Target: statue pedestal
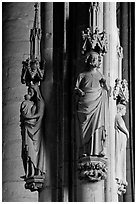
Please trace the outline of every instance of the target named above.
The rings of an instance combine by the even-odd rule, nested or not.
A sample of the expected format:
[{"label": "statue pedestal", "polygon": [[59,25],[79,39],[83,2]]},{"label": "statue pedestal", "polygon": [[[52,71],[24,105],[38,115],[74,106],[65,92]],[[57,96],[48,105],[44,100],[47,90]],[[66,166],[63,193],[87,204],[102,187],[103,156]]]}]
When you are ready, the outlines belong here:
[{"label": "statue pedestal", "polygon": [[45,179],[45,177],[43,176],[32,176],[34,177],[29,177],[23,180],[27,183],[25,183],[25,188],[30,190],[31,192],[36,191],[40,191],[42,189]]},{"label": "statue pedestal", "polygon": [[77,201],[80,202],[105,202],[105,195],[104,180],[106,179],[107,175],[107,159],[106,159],[102,157],[91,156],[87,156],[79,159],[78,166],[78,172],[77,191]]}]

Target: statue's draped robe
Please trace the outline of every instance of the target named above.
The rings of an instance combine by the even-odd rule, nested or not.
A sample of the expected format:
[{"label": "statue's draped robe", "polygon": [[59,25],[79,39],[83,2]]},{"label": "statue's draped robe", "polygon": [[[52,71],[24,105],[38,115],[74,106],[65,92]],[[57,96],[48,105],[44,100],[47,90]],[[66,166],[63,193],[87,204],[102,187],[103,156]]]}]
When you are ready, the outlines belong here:
[{"label": "statue's draped robe", "polygon": [[127,138],[126,134],[123,132],[122,132],[120,127],[122,126],[123,129],[126,129],[125,123],[121,116],[119,115],[121,114],[117,114],[115,118],[115,157],[116,155],[115,160],[115,170],[116,180],[117,178],[119,182],[121,182],[126,185],[127,181],[126,183],[126,152]]},{"label": "statue's draped robe", "polygon": [[80,150],[79,154],[81,155],[84,154],[93,155],[93,156],[97,155],[101,155],[101,152],[104,151],[104,144],[106,139],[107,133],[108,127],[107,129],[108,102],[107,91],[103,88],[101,87],[100,82],[100,81],[103,77],[101,73],[97,71],[96,73],[87,72],[83,73],[80,74],[77,80],[75,90],[80,89],[78,90],[82,90],[85,94],[84,96],[79,97],[78,102],[77,112],[78,114],[78,120],[80,132],[79,134],[80,144]]},{"label": "statue's draped robe", "polygon": [[[44,112],[44,102],[39,90],[39,87],[37,86],[32,87],[34,88],[36,95],[36,107],[33,111],[36,109],[36,110],[35,114],[32,114],[30,118],[28,114],[27,116],[27,110],[26,113],[26,118],[24,115],[24,126],[23,124],[24,132],[24,139],[23,143],[27,144],[28,148],[28,157],[30,158],[30,162],[33,164],[34,168],[39,170],[44,173],[46,172],[46,159],[43,134],[43,129],[42,120]],[[23,155],[23,152],[22,153]],[[32,170],[33,172],[33,169]]]}]

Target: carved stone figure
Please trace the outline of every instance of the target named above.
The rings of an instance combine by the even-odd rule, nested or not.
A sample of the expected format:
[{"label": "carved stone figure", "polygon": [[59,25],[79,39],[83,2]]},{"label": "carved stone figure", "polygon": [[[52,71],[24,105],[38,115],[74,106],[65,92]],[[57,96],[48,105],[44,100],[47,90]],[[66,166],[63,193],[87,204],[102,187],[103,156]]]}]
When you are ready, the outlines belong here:
[{"label": "carved stone figure", "polygon": [[118,193],[121,194],[122,192],[125,193],[125,187],[127,186],[126,175],[126,150],[127,140],[129,137],[129,133],[127,129],[124,121],[122,117],[123,116],[126,114],[126,106],[122,104],[118,104],[117,107],[117,114],[115,118],[115,175],[117,182],[118,186]]},{"label": "carved stone figure", "polygon": [[127,103],[129,99],[128,84],[126,80],[125,79],[121,80],[118,78],[115,80],[115,86],[113,92],[113,97],[117,104],[120,103],[126,104]]},{"label": "carved stone figure", "polygon": [[46,165],[45,164],[46,160],[45,153],[43,137],[42,120],[44,112],[44,102],[39,89],[38,85],[33,85],[35,86],[30,86],[28,89],[28,94],[25,95],[25,100],[22,102],[21,107],[21,120],[22,140],[22,156],[25,172],[25,178],[37,175],[43,175],[45,172]]},{"label": "carved stone figure", "polygon": [[107,85],[103,75],[98,71],[98,56],[99,56],[97,52],[91,51],[88,56],[87,59],[87,70],[84,72],[79,74],[76,84],[75,91],[78,96],[78,100],[77,109],[79,128],[80,132],[79,136],[80,142],[80,148],[79,155],[105,156],[105,144],[107,133],[107,121],[108,101],[108,97],[107,93],[109,93],[109,88]]},{"label": "carved stone figure", "polygon": [[[44,69],[41,69],[40,67],[40,63],[38,59],[36,57],[35,60],[30,60],[29,58],[25,61],[23,61],[23,67],[22,72],[21,81],[24,85],[26,83],[27,86],[33,85],[37,83],[39,85],[41,80],[43,79],[44,73]],[[43,68],[44,66],[46,64],[43,64]]]}]

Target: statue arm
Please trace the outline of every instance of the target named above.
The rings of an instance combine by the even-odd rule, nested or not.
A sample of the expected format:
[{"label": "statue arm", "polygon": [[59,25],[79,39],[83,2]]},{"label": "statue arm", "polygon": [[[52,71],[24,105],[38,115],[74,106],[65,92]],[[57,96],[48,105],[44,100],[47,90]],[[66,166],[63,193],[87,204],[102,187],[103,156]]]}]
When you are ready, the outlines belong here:
[{"label": "statue arm", "polygon": [[45,70],[41,70],[39,66],[38,67],[37,69],[40,79],[43,79],[44,71]]},{"label": "statue arm", "polygon": [[21,81],[24,85],[26,80],[25,78],[26,78],[27,69],[25,65],[23,63],[23,67],[21,77]]},{"label": "statue arm", "polygon": [[79,87],[80,83],[82,79],[82,78],[81,74],[80,74],[77,79],[76,85],[74,91],[75,89],[75,94],[79,95],[80,96],[84,96],[85,94]]},{"label": "statue arm", "polygon": [[101,87],[105,89],[107,91],[109,98],[111,95],[111,86],[108,85],[104,76],[102,74],[102,78],[100,79],[100,83]]}]

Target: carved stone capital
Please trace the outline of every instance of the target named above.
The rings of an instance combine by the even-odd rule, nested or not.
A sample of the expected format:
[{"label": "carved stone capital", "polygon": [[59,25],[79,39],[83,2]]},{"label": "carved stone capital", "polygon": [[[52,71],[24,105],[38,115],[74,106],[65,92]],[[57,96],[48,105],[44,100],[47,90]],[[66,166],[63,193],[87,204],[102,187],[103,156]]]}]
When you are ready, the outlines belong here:
[{"label": "carved stone capital", "polygon": [[99,157],[93,156],[84,156],[86,157],[81,157],[78,162],[78,176],[80,180],[85,180],[89,182],[95,182],[106,179],[107,175],[107,160],[108,159]]},{"label": "carved stone capital", "polygon": [[23,180],[27,183],[25,183],[25,188],[30,190],[31,192],[36,191],[40,191],[43,187],[45,179],[45,176],[32,176],[34,177],[30,177]]}]

